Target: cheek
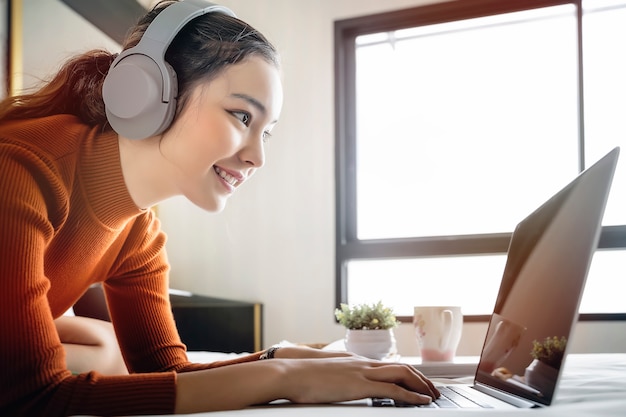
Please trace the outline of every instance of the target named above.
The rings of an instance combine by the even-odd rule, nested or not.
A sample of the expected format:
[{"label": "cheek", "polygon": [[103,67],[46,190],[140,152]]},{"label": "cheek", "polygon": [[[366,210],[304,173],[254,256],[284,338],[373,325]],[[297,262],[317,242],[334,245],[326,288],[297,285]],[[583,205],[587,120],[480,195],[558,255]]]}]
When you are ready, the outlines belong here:
[{"label": "cheek", "polygon": [[191,170],[196,171],[200,170],[205,171],[211,167],[218,161],[232,155],[235,151],[236,147],[234,139],[233,126],[218,118],[204,118],[201,120],[193,120],[189,122],[186,129],[182,129],[174,140],[178,142],[176,154],[183,170],[187,171]]}]

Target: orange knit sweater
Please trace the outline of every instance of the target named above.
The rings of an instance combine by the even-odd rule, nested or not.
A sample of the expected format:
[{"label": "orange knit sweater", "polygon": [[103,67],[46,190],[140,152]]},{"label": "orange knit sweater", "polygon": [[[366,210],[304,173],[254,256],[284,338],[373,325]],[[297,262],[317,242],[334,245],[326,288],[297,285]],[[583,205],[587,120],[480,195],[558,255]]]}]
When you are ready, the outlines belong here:
[{"label": "orange knit sweater", "polygon": [[[172,413],[174,409],[176,373],[259,359],[257,353],[235,360],[209,364],[191,364],[175,328],[168,297],[168,266],[164,247],[166,238],[151,210],[139,210],[130,198],[121,172],[117,135],[83,125],[73,116],[61,115],[39,119],[4,122],[0,124],[0,357],[0,415],[123,415]],[[94,372],[74,376],[66,367],[64,353],[53,320],[61,315],[95,282],[104,282],[110,314],[131,375],[105,376]]]}]

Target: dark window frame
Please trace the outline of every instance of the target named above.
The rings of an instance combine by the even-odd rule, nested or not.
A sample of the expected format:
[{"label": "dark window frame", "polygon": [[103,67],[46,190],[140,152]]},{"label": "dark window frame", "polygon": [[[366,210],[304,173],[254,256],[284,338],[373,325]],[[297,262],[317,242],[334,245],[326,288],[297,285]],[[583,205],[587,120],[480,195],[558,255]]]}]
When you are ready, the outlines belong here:
[{"label": "dark window frame", "polygon": [[[336,307],[347,300],[347,274],[345,262],[350,260],[434,257],[457,255],[506,254],[512,233],[446,236],[386,239],[358,240],[356,230],[356,133],[355,38],[361,35],[487,16],[491,15],[573,3],[577,7],[578,29],[578,44],[579,150],[579,169],[584,170],[584,120],[582,38],[582,9],[581,0],[457,0],[407,9],[336,21],[334,25],[335,119],[336,255],[335,271],[336,277]],[[626,225],[603,227],[598,249],[626,249]],[[583,321],[601,321],[626,320],[626,312],[614,314],[581,314],[579,319]],[[465,321],[479,322],[488,321],[489,315],[465,316]],[[412,317],[402,316],[398,319],[403,322],[410,322]]]}]

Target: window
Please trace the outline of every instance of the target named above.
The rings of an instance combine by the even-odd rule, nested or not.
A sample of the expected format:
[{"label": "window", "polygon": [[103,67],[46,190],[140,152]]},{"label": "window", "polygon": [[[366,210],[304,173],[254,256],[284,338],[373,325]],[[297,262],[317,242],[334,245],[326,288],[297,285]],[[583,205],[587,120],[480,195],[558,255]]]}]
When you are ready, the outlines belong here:
[{"label": "window", "polygon": [[[491,313],[503,270],[511,231],[520,220],[613,147],[626,145],[626,50],[621,43],[626,37],[626,0],[548,1],[459,0],[394,12],[339,21],[335,23],[337,236],[336,246],[337,304],[385,300],[404,321],[411,317],[414,304],[461,304],[465,314],[481,320]],[[593,261],[581,307],[583,318],[626,319],[626,309],[615,288],[626,268],[626,163],[623,151],[604,219],[600,247]]]}]

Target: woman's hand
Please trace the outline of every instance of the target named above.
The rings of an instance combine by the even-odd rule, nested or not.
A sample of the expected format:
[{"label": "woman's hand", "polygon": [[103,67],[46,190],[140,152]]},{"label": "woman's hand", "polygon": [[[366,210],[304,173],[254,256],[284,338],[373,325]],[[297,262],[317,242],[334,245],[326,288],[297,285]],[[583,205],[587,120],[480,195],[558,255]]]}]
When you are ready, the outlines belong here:
[{"label": "woman's hand", "polygon": [[410,404],[427,404],[439,397],[440,393],[431,381],[413,367],[406,364],[375,361],[356,356],[334,358],[323,360],[306,360],[286,361],[289,368],[299,368],[295,370],[288,370],[286,374],[288,381],[285,387],[293,387],[293,393],[286,398],[296,403],[322,403],[346,401],[373,397],[390,398]]}]

